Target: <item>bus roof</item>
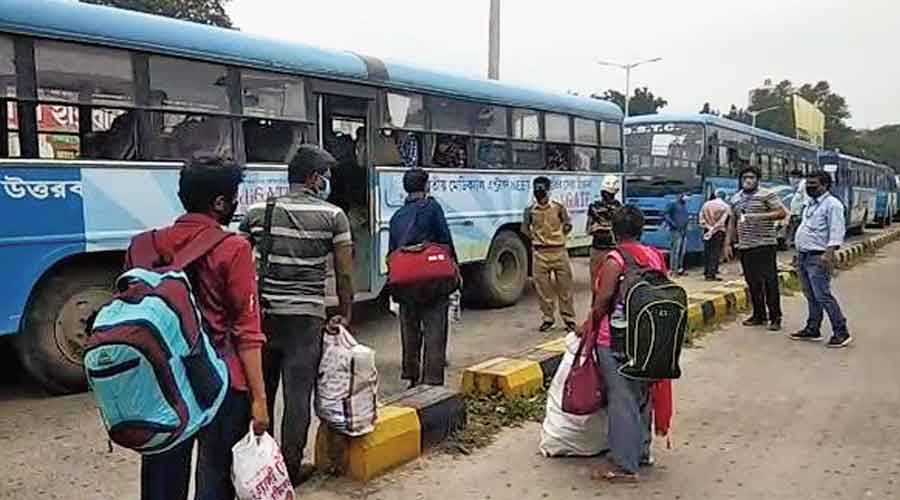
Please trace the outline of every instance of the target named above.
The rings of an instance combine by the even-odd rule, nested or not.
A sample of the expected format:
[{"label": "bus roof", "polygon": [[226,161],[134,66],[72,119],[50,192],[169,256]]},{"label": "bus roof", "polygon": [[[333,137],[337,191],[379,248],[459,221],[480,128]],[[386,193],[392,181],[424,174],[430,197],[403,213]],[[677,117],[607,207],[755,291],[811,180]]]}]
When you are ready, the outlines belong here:
[{"label": "bus roof", "polygon": [[[72,41],[97,44],[282,72],[305,74],[327,78],[353,81],[389,88],[396,87],[454,98],[470,99],[492,104],[564,113],[591,119],[620,122],[623,116],[619,107],[610,102],[523,87],[501,82],[448,74],[398,63],[384,63],[346,51],[332,50],[164,17],[67,0],[5,0],[0,3],[0,31]],[[371,71],[373,61],[380,70]]]},{"label": "bus roof", "polygon": [[776,141],[785,143],[812,151],[820,151],[819,147],[813,144],[742,123],[710,114],[652,114],[626,118],[625,122],[626,126],[631,125],[649,124],[664,122],[694,123],[698,124],[711,125]]},{"label": "bus roof", "polygon": [[857,157],[837,151],[829,150],[821,152],[821,156],[836,156],[842,159],[886,170],[893,172],[893,168],[887,165],[878,163],[867,159]]}]

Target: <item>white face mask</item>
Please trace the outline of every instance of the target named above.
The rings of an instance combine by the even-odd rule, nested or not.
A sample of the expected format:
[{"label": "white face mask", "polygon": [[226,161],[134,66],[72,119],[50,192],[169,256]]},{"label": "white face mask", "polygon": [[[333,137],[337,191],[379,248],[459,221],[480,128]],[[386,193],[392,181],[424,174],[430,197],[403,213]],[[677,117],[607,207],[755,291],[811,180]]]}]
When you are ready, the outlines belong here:
[{"label": "white face mask", "polygon": [[330,179],[324,176],[320,176],[323,183],[322,187],[317,190],[316,195],[319,199],[326,200],[330,197],[331,191],[331,186]]}]

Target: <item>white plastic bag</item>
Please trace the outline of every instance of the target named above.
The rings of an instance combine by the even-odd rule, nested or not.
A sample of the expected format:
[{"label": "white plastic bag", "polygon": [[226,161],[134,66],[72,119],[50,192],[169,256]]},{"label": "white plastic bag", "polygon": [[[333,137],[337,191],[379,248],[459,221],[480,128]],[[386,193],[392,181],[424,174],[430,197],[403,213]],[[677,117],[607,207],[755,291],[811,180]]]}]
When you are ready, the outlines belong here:
[{"label": "white plastic bag", "polygon": [[292,500],[296,497],[280,450],[274,438],[267,433],[260,436],[255,436],[251,428],[250,432],[232,447],[233,460],[232,471],[232,479],[238,500]]},{"label": "white plastic bag", "polygon": [[579,416],[566,413],[562,410],[562,399],[565,382],[574,360],[580,340],[574,333],[570,333],[565,340],[567,350],[554,376],[547,394],[546,411],[541,433],[540,451],[545,457],[564,456],[594,456],[608,448],[608,421],[606,408],[591,415]]},{"label": "white plastic bag", "polygon": [[358,343],[346,329],[341,326],[339,334],[325,334],[323,341],[323,351],[319,371],[315,401],[316,414],[335,431],[351,436],[360,436],[371,432],[374,428],[376,417],[377,374],[374,350]]}]

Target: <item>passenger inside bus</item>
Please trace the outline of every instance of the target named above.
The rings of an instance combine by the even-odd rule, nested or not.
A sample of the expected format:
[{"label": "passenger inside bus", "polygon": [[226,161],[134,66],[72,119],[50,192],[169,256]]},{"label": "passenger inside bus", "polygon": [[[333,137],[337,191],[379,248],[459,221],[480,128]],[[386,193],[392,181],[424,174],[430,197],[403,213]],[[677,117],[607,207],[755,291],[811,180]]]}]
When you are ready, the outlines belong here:
[{"label": "passenger inside bus", "polygon": [[437,134],[431,162],[433,166],[445,168],[466,168],[468,164],[467,143],[467,138],[463,136],[459,136],[443,134]]},{"label": "passenger inside bus", "polygon": [[546,148],[547,154],[546,169],[553,170],[567,171],[570,170],[570,156],[571,150],[570,146],[559,144],[547,144]]}]

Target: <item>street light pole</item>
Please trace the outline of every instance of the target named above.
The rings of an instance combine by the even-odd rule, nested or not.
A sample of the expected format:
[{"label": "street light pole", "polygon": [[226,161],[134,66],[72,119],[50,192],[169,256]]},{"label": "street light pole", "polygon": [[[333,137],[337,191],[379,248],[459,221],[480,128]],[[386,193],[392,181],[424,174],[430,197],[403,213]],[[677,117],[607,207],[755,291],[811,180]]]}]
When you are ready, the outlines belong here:
[{"label": "street light pole", "polygon": [[747,111],[747,113],[751,115],[752,121],[752,126],[756,128],[757,120],[757,116],[765,112],[774,110],[781,109],[781,106],[772,106],[774,107],[765,108],[761,110],[753,111]]},{"label": "street light pole", "polygon": [[631,70],[641,65],[649,63],[657,62],[662,60],[661,56],[651,59],[625,64],[603,61],[597,61],[597,64],[605,66],[609,66],[619,68],[625,70],[626,81],[624,101],[624,115],[626,119],[629,115],[630,85],[630,74]]}]

